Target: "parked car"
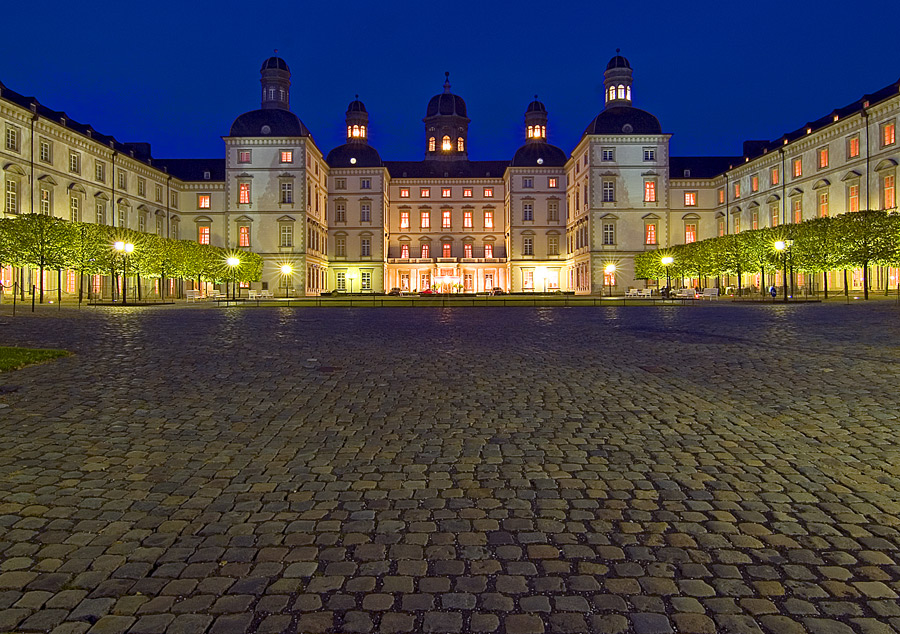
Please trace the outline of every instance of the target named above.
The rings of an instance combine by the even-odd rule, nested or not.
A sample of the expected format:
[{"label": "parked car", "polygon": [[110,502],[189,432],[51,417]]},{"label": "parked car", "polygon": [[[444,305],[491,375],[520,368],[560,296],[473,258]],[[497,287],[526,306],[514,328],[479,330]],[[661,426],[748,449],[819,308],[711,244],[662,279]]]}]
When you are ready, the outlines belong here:
[{"label": "parked car", "polygon": [[500,287],[493,287],[491,291],[490,290],[490,295],[504,295],[507,293]]},{"label": "parked car", "polygon": [[401,294],[401,289],[398,287],[394,287],[393,286],[387,294],[387,295],[392,296],[400,296]]},{"label": "parked car", "polygon": [[431,289],[425,289],[418,294],[423,295],[431,295],[436,293]]}]

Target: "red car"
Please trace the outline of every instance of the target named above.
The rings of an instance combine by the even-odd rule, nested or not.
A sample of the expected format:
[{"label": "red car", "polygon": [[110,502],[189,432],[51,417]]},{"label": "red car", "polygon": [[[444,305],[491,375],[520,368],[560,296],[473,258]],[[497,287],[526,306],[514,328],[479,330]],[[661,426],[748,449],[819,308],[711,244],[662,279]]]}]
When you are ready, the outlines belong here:
[{"label": "red car", "polygon": [[418,294],[423,295],[431,295],[436,293],[431,289],[425,289]]}]

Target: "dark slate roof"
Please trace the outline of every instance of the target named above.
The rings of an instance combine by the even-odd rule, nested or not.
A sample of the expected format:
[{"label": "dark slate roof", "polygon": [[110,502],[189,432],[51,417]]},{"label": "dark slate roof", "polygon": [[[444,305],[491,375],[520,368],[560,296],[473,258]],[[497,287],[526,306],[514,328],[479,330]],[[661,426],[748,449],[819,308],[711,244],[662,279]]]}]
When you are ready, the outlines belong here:
[{"label": "dark slate roof", "polygon": [[[669,175],[671,179],[695,178],[713,178],[722,174],[733,167],[743,163],[743,157],[673,157],[669,160]],[[689,170],[689,176],[685,175],[685,170]]]},{"label": "dark slate roof", "polygon": [[[226,172],[225,159],[212,158],[210,159],[154,159],[153,163],[155,167],[166,170],[170,174],[184,181],[215,181],[224,182]],[[209,172],[210,178],[205,178],[205,172]]]},{"label": "dark slate roof", "polygon": [[[326,157],[326,161],[330,167],[335,168],[364,167],[378,167],[382,166],[382,162],[379,153],[371,146],[366,143],[356,142],[341,145],[331,150]],[[355,163],[351,163],[351,159],[356,159]]]},{"label": "dark slate roof", "polygon": [[391,178],[465,178],[469,179],[484,178],[501,178],[509,165],[509,161],[470,161],[460,160],[450,161],[429,160],[425,161],[385,161],[384,165],[388,168]]},{"label": "dark slate roof", "polygon": [[363,112],[363,113],[367,112],[365,107],[363,103],[359,100],[357,94],[357,98],[348,105],[347,112]]},{"label": "dark slate roof", "polygon": [[616,56],[612,57],[607,65],[606,69],[608,70],[616,68],[631,68],[630,64],[626,58],[622,56],[617,54]]},{"label": "dark slate roof", "polygon": [[272,56],[263,62],[261,70],[274,69],[283,70],[289,72],[289,68],[285,61],[281,58],[276,56]]},{"label": "dark slate roof", "polygon": [[[309,131],[295,114],[287,110],[277,108],[256,110],[244,113],[237,118],[232,125],[229,136],[236,137],[296,137],[311,136]],[[269,132],[264,131],[264,126],[268,126]]]},{"label": "dark slate roof", "polygon": [[531,112],[546,112],[545,105],[537,99],[537,95],[535,95],[534,101],[530,103],[526,110],[526,113]]},{"label": "dark slate roof", "polygon": [[[510,166],[515,167],[533,166],[552,167],[557,167],[564,166],[568,158],[565,152],[559,148],[550,144],[541,142],[530,142],[519,148],[515,154]],[[542,159],[542,163],[538,163],[538,159]]]},{"label": "dark slate roof", "polygon": [[466,105],[464,100],[460,97],[451,93],[445,93],[434,96],[429,102],[426,113],[426,117],[438,115],[455,115],[463,117],[467,117]]},{"label": "dark slate roof", "polygon": [[[661,134],[662,130],[658,119],[648,112],[629,106],[615,106],[603,110],[588,126],[583,135],[599,134],[604,135],[639,134]],[[628,125],[632,130],[626,131]]]}]

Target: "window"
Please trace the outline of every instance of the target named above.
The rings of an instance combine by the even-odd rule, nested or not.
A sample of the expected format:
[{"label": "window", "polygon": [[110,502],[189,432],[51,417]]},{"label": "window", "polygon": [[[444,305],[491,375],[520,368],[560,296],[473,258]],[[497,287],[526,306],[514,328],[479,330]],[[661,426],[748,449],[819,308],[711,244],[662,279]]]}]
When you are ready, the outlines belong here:
[{"label": "window", "polygon": [[645,245],[657,245],[657,225],[654,221],[654,223],[645,223]]},{"label": "window", "polygon": [[740,233],[741,227],[740,216],[739,212],[732,215],[732,220],[734,233],[736,234]]},{"label": "window", "polygon": [[452,149],[452,143],[450,137],[445,135],[442,139],[442,151],[451,151]]},{"label": "window", "polygon": [[780,183],[780,171],[779,167],[773,167],[770,171],[770,183],[773,187]]},{"label": "window", "polygon": [[409,257],[409,246],[408,244],[405,244],[401,245],[401,258],[404,259],[408,259]]},{"label": "window", "polygon": [[466,198],[470,198],[473,196],[473,192],[472,188],[464,188],[463,191],[463,197]]},{"label": "window", "polygon": [[549,235],[548,238],[548,256],[555,256],[559,255],[559,236],[555,235]]},{"label": "window", "polygon": [[293,247],[293,225],[286,223],[281,223],[280,226],[279,247],[284,248],[288,248]]},{"label": "window", "polygon": [[649,148],[645,147],[643,150],[643,161],[656,161],[656,148]]},{"label": "window", "polygon": [[697,226],[695,222],[689,222],[685,224],[685,244],[696,242],[697,236]]},{"label": "window", "polygon": [[346,204],[343,202],[337,202],[335,206],[335,221],[338,223],[346,223]]},{"label": "window", "polygon": [[428,141],[428,151],[432,152],[436,151],[436,146],[435,139],[434,137],[430,137]]},{"label": "window", "polygon": [[445,243],[442,243],[442,258],[450,258],[451,256],[451,244],[447,242],[443,242]]},{"label": "window", "polygon": [[250,183],[239,183],[239,204],[250,204]]},{"label": "window", "polygon": [[759,229],[759,213],[758,209],[754,209],[751,214],[751,230],[755,230]]},{"label": "window", "polygon": [[409,211],[401,211],[400,214],[400,229],[409,229]]},{"label": "window", "polygon": [[372,286],[372,275],[371,271],[360,271],[361,286],[361,290],[371,290]]},{"label": "window", "polygon": [[533,214],[533,203],[523,203],[523,221],[534,221]]},{"label": "window", "polygon": [[81,158],[79,153],[75,152],[70,152],[69,159],[69,172],[77,174],[80,174],[81,168]]},{"label": "window", "polygon": [[895,133],[895,127],[896,127],[894,122],[891,122],[883,124],[882,129],[882,146],[885,147],[892,145],[896,142]]},{"label": "window", "polygon": [[645,180],[644,185],[644,202],[656,202],[656,180]]},{"label": "window", "polygon": [[794,224],[802,222],[802,200],[799,198],[797,198],[792,201],[792,208],[793,220]]},{"label": "window", "polygon": [[447,229],[451,228],[451,210],[442,210],[442,228]]},{"label": "window", "polygon": [[70,220],[73,222],[80,222],[81,218],[80,213],[80,201],[79,197],[75,196],[70,196]]},{"label": "window", "polygon": [[684,192],[684,206],[688,207],[692,207],[697,205],[697,192],[693,191],[688,192]]},{"label": "window", "polygon": [[198,226],[198,244],[209,245],[210,243],[210,226]]},{"label": "window", "polygon": [[362,257],[371,257],[371,238],[361,238],[360,245],[360,252]]},{"label": "window", "polygon": [[608,222],[602,224],[602,235],[603,245],[615,245],[615,224]]},{"label": "window", "polygon": [[829,151],[828,147],[823,147],[825,148],[820,148],[817,152],[817,161],[818,169],[823,169],[829,167]]},{"label": "window", "polygon": [[483,196],[486,198],[491,198],[494,196],[494,192],[492,187],[485,187],[484,189]]},{"label": "window", "polygon": [[854,136],[847,139],[847,155],[848,159],[853,158],[859,157],[860,153],[860,143],[859,136]]},{"label": "window", "polygon": [[51,141],[44,139],[40,139],[40,143],[39,154],[40,161],[47,163],[51,163],[52,159],[51,154]]},{"label": "window", "polygon": [[430,228],[430,211],[420,211],[420,229],[426,229]]},{"label": "window", "polygon": [[371,203],[365,202],[361,203],[360,210],[360,221],[363,223],[371,223]]},{"label": "window", "polygon": [[896,208],[895,177],[894,175],[885,175],[882,180],[883,202],[883,209],[892,209]]},{"label": "window", "polygon": [[818,195],[818,207],[819,217],[825,217],[829,215],[829,195],[827,190],[825,191],[820,191]]},{"label": "window", "polygon": [[400,188],[400,197],[403,198],[409,198],[410,196],[410,189],[407,187],[403,187],[405,188]]},{"label": "window", "polygon": [[471,242],[466,242],[463,244],[464,250],[463,258],[473,258],[473,246]]},{"label": "window", "polygon": [[[612,180],[604,180],[602,184],[602,202],[615,202],[615,182]],[[578,194],[576,191],[576,200],[578,200]]]},{"label": "window", "polygon": [[798,157],[792,160],[792,174],[794,178],[802,177],[802,158]]},{"label": "window", "polygon": [[162,203],[163,199],[163,190],[162,186],[158,185],[156,185],[155,190],[155,198],[156,202],[161,203]]},{"label": "window", "polygon": [[534,182],[533,177],[523,177],[523,188],[533,188],[534,184]]},{"label": "window", "polygon": [[138,219],[138,231],[142,233],[146,231],[146,213],[142,212],[139,212]]},{"label": "window", "polygon": [[170,206],[176,209],[178,208],[178,193],[176,192],[171,192],[170,199]]},{"label": "window", "polygon": [[146,195],[146,180],[143,178],[138,178],[137,182],[138,184],[138,195],[142,197]]},{"label": "window", "polygon": [[19,133],[18,128],[8,125],[6,129],[6,149],[10,151],[17,152],[19,151]]},{"label": "window", "polygon": [[360,181],[360,189],[371,189],[371,179],[369,178],[361,178]]},{"label": "window", "polygon": [[719,188],[717,193],[718,195],[718,203],[720,204],[724,204],[725,202],[725,189],[723,188]]},{"label": "window", "polygon": [[780,222],[780,209],[778,204],[771,204],[769,207],[770,227],[775,227],[779,226]]},{"label": "window", "polygon": [[738,181],[733,184],[733,196],[735,199],[740,198],[741,194],[741,183]]},{"label": "window", "polygon": [[157,215],[156,222],[156,235],[159,236],[163,236],[163,221],[162,217],[158,216]]},{"label": "window", "polygon": [[487,242],[484,246],[484,257],[487,258],[493,258],[493,244]]},{"label": "window", "polygon": [[615,148],[602,148],[601,153],[601,161],[615,161]]},{"label": "window", "polygon": [[338,190],[345,190],[347,186],[347,183],[346,178],[336,178],[335,181],[335,189]]},{"label": "window", "polygon": [[853,212],[859,211],[859,202],[860,186],[857,184],[853,184],[848,186],[848,211]]},{"label": "window", "polygon": [[464,140],[462,137],[458,137],[457,142],[457,151],[459,152],[463,152],[465,144],[464,145]]},{"label": "window", "polygon": [[548,222],[554,222],[559,220],[559,205],[558,201],[548,201]]},{"label": "window", "polygon": [[422,187],[424,188],[420,188],[420,197],[423,198],[430,198],[430,188]]},{"label": "window", "polygon": [[451,188],[447,187],[443,187],[445,188],[442,188],[442,198],[450,198],[451,196]]},{"label": "window", "polygon": [[293,163],[293,150],[281,150],[280,155],[280,163]]},{"label": "window", "polygon": [[127,186],[127,176],[126,172],[120,169],[117,173],[118,178],[117,185],[120,190],[125,190]]},{"label": "window", "polygon": [[526,235],[523,239],[523,255],[528,256],[534,256],[534,238]]},{"label": "window", "polygon": [[558,177],[549,177],[548,180],[548,188],[558,188]]},{"label": "window", "polygon": [[97,202],[95,205],[95,223],[99,225],[105,224],[105,202]]},{"label": "window", "polygon": [[282,182],[280,185],[280,202],[283,204],[293,204],[293,182]]},{"label": "window", "polygon": [[425,258],[426,259],[430,257],[430,249],[429,244],[425,243],[424,242],[421,246],[421,258]]},{"label": "window", "polygon": [[128,210],[126,206],[121,204],[117,206],[118,214],[118,227],[123,228],[127,227],[127,212]]},{"label": "window", "polygon": [[484,229],[494,229],[493,216],[493,212],[489,210],[484,210]]},{"label": "window", "polygon": [[346,273],[342,271],[338,271],[340,272],[336,272],[336,288],[339,290],[346,290]]},{"label": "window", "polygon": [[251,162],[251,150],[238,150],[238,163],[245,164]]},{"label": "window", "polygon": [[197,209],[210,209],[210,194],[198,194],[197,201]]},{"label": "window", "polygon": [[51,191],[46,188],[40,188],[40,200],[39,205],[40,213],[44,215],[52,215],[51,206]]},{"label": "window", "polygon": [[95,166],[95,179],[99,182],[105,182],[105,164],[100,161],[96,161]]},{"label": "window", "polygon": [[751,178],[751,191],[754,192],[758,192],[759,190],[759,176],[757,175],[752,175]]},{"label": "window", "polygon": [[346,257],[346,238],[342,236],[338,236],[335,240],[335,255],[339,257]]},{"label": "window", "polygon": [[464,228],[473,228],[473,212],[468,210],[463,212],[464,216]]}]

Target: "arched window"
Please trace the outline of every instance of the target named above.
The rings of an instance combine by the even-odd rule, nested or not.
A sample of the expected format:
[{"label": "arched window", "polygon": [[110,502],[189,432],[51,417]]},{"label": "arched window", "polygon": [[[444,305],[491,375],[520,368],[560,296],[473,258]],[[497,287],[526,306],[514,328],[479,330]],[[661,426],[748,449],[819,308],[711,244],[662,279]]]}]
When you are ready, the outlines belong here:
[{"label": "arched window", "polygon": [[436,148],[435,145],[435,139],[434,137],[430,137],[428,143],[428,151],[433,152],[434,152]]},{"label": "arched window", "polygon": [[608,96],[608,101],[610,100],[614,100],[615,98],[615,89],[614,85],[609,87]]},{"label": "arched window", "polygon": [[630,101],[631,99],[631,86],[627,86],[626,89],[626,99]]},{"label": "arched window", "polygon": [[362,125],[361,127],[360,125],[360,137],[362,138],[366,138],[366,126]]},{"label": "arched window", "polygon": [[279,89],[279,97],[281,101],[285,101],[285,93],[284,89]]},{"label": "arched window", "polygon": [[356,138],[360,136],[360,132],[359,127],[358,125],[353,125],[352,130],[352,135],[355,139]]},{"label": "arched window", "polygon": [[404,259],[408,259],[409,257],[409,246],[408,244],[405,244],[401,245],[401,258]]},{"label": "arched window", "polygon": [[533,126],[527,126],[527,138],[532,138],[533,136]]},{"label": "arched window", "polygon": [[617,88],[617,98],[620,99],[625,99],[625,89],[624,85],[619,85]]},{"label": "arched window", "polygon": [[462,137],[457,138],[457,151],[459,152],[463,152],[464,150],[464,141]]},{"label": "arched window", "polygon": [[352,137],[352,126],[347,125],[347,135],[348,139]]},{"label": "arched window", "polygon": [[452,150],[452,145],[451,140],[449,136],[445,135],[442,139],[442,150],[444,151],[448,151]]}]

